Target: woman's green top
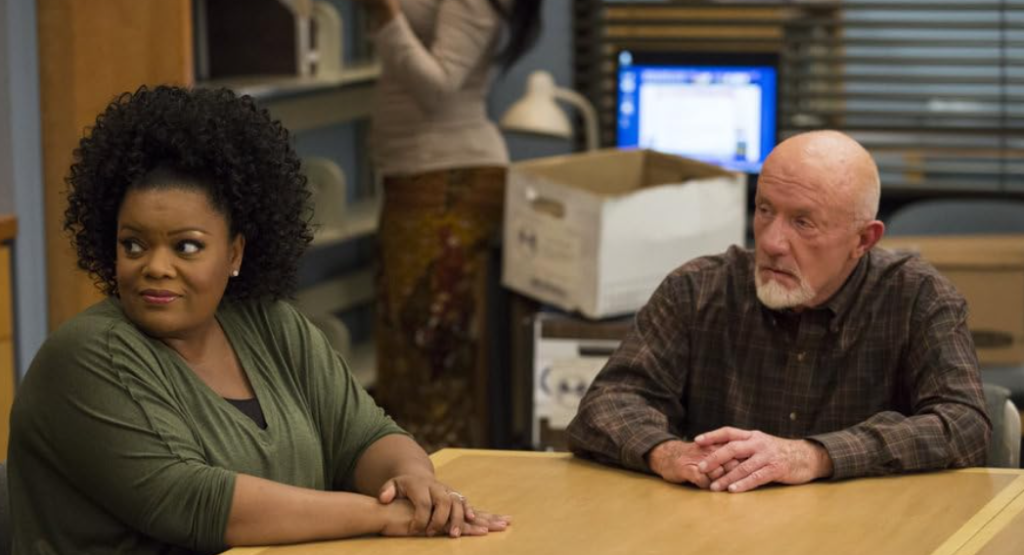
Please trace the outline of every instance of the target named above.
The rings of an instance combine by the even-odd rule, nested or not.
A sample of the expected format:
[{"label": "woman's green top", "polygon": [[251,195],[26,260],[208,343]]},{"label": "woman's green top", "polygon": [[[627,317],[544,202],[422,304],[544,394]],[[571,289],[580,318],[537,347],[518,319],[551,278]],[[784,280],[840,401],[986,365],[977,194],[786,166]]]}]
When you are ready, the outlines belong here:
[{"label": "woman's green top", "polygon": [[268,424],[264,430],[203,383],[173,349],[141,332],[126,318],[117,299],[108,299],[80,314],[52,334],[41,348],[18,390],[11,418],[12,433],[8,460],[14,553],[173,553],[221,551],[237,472],[298,486],[326,490],[351,490],[355,465],[365,448],[387,434],[403,433],[357,383],[343,361],[318,329],[286,303],[224,302],[216,315],[254,389]]}]

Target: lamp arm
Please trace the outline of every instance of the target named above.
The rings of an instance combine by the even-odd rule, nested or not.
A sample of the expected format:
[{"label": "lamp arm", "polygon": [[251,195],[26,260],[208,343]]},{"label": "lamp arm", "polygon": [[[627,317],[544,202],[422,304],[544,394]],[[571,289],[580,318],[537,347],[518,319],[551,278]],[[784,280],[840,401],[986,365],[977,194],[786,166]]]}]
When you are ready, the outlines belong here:
[{"label": "lamp arm", "polygon": [[570,89],[555,86],[554,93],[555,98],[562,100],[576,108],[581,114],[583,118],[586,138],[586,145],[588,151],[598,150],[598,127],[596,110],[591,102],[584,96]]}]

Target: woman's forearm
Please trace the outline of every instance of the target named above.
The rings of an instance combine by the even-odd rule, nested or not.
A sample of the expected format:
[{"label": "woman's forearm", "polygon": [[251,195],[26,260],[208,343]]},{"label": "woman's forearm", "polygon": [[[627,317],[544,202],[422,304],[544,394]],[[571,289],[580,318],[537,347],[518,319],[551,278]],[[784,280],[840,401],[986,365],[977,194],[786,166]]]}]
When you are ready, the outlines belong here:
[{"label": "woman's forearm", "polygon": [[367,495],[376,496],[385,482],[400,475],[416,475],[434,477],[434,467],[424,450],[412,439],[404,435],[392,434],[379,439],[366,449],[357,463],[354,476],[356,490]]},{"label": "woman's forearm", "polygon": [[375,498],[353,493],[321,491],[291,486],[248,475],[238,474],[236,481],[230,514],[223,541],[229,546],[261,545],[335,539],[380,533],[388,523],[399,517],[400,506],[380,504]]}]

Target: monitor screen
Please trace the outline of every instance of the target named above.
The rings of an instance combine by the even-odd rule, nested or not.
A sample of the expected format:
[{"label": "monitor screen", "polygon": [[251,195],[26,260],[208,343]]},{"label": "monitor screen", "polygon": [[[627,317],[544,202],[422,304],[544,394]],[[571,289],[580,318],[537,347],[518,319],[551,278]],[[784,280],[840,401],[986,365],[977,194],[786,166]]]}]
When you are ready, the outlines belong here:
[{"label": "monitor screen", "polygon": [[623,50],[618,55],[617,146],[648,148],[709,162],[732,170],[757,173],[776,141],[777,57],[770,55],[744,54],[652,53]]}]

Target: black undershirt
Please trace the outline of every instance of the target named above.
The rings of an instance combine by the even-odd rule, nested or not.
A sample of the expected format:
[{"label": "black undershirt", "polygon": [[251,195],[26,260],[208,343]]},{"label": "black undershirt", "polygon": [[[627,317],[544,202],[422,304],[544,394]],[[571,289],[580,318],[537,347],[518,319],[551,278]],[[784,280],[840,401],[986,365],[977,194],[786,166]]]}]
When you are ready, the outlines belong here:
[{"label": "black undershirt", "polygon": [[267,424],[259,402],[257,398],[253,398],[240,400],[232,399],[224,399],[244,414],[253,420],[260,429],[267,429]]}]

